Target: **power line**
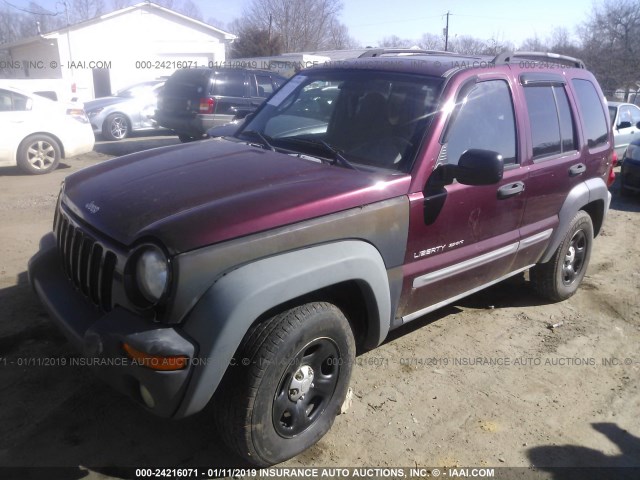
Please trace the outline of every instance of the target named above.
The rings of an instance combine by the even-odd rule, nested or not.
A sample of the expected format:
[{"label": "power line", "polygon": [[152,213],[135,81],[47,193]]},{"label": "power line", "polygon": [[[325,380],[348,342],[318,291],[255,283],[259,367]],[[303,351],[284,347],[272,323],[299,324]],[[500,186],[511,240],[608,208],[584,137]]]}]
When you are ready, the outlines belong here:
[{"label": "power line", "polygon": [[61,12],[52,13],[43,11],[39,11],[37,12],[25,9],[12,4],[5,0],[2,0],[3,3],[15,9],[25,13],[36,15],[56,16],[60,14]]},{"label": "power line", "polygon": [[370,26],[383,25],[397,23],[403,23],[414,22],[429,19],[442,17],[442,15],[434,15],[432,16],[425,17],[391,21],[386,21],[373,23],[361,24],[355,24],[350,26],[359,27]]}]

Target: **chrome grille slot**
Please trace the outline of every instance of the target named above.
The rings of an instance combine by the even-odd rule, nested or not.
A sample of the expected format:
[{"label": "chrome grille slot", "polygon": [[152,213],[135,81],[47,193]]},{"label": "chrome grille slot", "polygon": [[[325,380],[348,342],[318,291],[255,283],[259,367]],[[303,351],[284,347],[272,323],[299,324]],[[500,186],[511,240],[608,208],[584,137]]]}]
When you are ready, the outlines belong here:
[{"label": "chrome grille slot", "polygon": [[106,248],[79,227],[73,224],[64,212],[59,211],[56,228],[56,236],[58,248],[61,257],[63,270],[68,278],[79,291],[95,305],[105,311],[110,311],[112,304],[112,283],[117,261],[117,255]]}]

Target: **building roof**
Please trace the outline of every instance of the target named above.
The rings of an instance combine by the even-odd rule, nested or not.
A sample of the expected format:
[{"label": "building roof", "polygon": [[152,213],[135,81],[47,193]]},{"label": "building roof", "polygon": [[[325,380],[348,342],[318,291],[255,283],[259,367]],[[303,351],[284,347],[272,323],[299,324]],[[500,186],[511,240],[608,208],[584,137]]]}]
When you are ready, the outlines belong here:
[{"label": "building roof", "polygon": [[231,42],[237,38],[236,35],[182,14],[149,1],[145,1],[137,4],[94,17],[45,34],[30,37],[6,44],[0,45],[0,49],[8,50],[20,46],[56,38],[62,34],[82,28],[119,16],[138,10],[144,10],[160,12],[164,13],[186,22],[190,23],[199,28],[221,37],[225,40]]}]

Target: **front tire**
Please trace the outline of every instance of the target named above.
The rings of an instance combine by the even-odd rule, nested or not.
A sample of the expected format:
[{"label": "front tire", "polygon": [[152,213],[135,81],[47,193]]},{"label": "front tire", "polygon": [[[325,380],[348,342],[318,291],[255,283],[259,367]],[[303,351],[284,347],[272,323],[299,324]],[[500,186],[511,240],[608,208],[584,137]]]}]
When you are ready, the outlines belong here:
[{"label": "front tire", "polygon": [[23,140],[18,149],[17,154],[17,164],[20,169],[26,173],[33,174],[46,174],[56,169],[59,163],[61,156],[61,150],[57,141],[49,135],[41,134],[36,134],[30,136]]},{"label": "front tire", "polygon": [[534,266],[530,271],[530,279],[535,290],[544,297],[553,301],[562,301],[572,296],[577,290],[586,272],[590,258],[593,240],[593,226],[591,218],[585,211],[579,211],[573,219],[565,236],[553,256],[548,262]]},{"label": "front tire", "polygon": [[218,429],[228,445],[247,461],[259,466],[268,466],[290,459],[313,445],[328,432],[346,396],[355,356],[355,342],[349,322],[337,307],[329,303],[315,302],[294,308],[256,325],[249,331],[216,394],[216,421]]},{"label": "front tire", "polygon": [[102,132],[105,139],[115,141],[122,140],[128,137],[130,133],[130,125],[129,121],[125,115],[118,113],[113,113],[108,116],[103,123]]}]

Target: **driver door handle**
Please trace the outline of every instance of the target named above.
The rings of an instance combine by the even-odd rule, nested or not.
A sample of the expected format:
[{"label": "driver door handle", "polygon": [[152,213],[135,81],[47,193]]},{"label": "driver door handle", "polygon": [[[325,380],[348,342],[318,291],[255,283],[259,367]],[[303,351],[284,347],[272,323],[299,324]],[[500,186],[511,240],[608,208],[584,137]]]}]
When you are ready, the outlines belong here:
[{"label": "driver door handle", "polygon": [[498,199],[505,199],[519,194],[523,192],[525,188],[525,184],[520,181],[507,184],[499,188],[497,193],[498,195]]}]

